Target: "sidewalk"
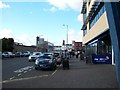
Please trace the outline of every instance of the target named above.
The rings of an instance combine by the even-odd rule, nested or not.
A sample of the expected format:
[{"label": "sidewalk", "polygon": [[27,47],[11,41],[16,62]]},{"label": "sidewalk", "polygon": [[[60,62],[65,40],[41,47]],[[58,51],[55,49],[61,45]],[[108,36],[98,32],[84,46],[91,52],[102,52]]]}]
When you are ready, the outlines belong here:
[{"label": "sidewalk", "polygon": [[118,88],[116,77],[115,71],[115,67],[113,65],[103,64],[105,65],[101,64],[97,65],[99,64],[94,65],[96,64],[86,64],[85,61],[81,61],[80,59],[71,59],[69,60],[70,68],[69,70],[62,70],[62,66],[58,67],[58,71],[55,74],[53,78],[52,76],[52,81],[57,83],[51,86],[54,88],[82,88]]}]

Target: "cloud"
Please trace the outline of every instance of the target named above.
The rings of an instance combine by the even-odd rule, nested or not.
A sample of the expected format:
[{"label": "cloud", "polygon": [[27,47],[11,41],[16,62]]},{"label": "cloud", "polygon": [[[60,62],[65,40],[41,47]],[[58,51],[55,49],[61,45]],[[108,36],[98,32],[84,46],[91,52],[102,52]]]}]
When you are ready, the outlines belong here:
[{"label": "cloud", "polygon": [[[82,6],[82,0],[47,0],[48,3],[52,6],[50,10],[43,9],[46,11],[49,11],[54,12],[58,10],[62,10],[71,9],[78,12],[81,12]],[[82,16],[83,15],[79,14],[76,19],[77,21],[82,22]]]},{"label": "cloud", "polygon": [[17,42],[24,43],[22,44],[30,46],[34,44],[35,46],[35,43],[36,45],[35,40],[36,39],[33,35],[31,39],[30,37],[32,36],[28,36],[28,35],[24,33],[20,35],[16,37],[15,38],[16,43]]},{"label": "cloud", "polygon": [[66,8],[67,7],[66,2],[65,2],[61,0],[48,0],[48,3],[54,7],[59,8],[57,9],[62,10]]},{"label": "cloud", "polygon": [[54,7],[49,8],[51,9],[43,8],[43,11],[46,11],[44,12],[48,11],[54,13],[58,10],[56,9],[58,8]]},{"label": "cloud", "polygon": [[31,12],[30,10],[29,14],[33,14],[32,10]]},{"label": "cloud", "polygon": [[[3,37],[10,38],[14,38],[15,43],[16,42],[23,43],[23,45],[28,45],[29,46],[37,44],[34,42],[36,42],[35,39],[36,41],[36,36],[28,36],[28,35],[24,33],[17,35],[15,35],[13,31],[10,29],[6,28],[2,30],[0,30],[0,39],[5,38]],[[30,38],[31,37],[33,38]]]},{"label": "cloud", "polygon": [[75,30],[71,29],[68,31],[69,36],[70,35],[71,35],[75,34]]},{"label": "cloud", "polygon": [[53,13],[57,11],[57,8],[53,7],[51,7],[50,12],[54,12]]},{"label": "cloud", "polygon": [[47,2],[51,5],[53,6],[51,7],[54,7],[58,9],[59,10],[64,10],[68,8],[72,9],[76,11],[79,11],[81,7],[81,0],[70,0],[72,1],[68,0],[48,0]]},{"label": "cloud", "polygon": [[77,17],[77,21],[82,22],[82,14],[79,14]]},{"label": "cloud", "polygon": [[82,42],[83,32],[82,31],[78,31],[73,29],[70,29],[68,32],[68,40],[69,42],[67,43],[72,43],[73,39],[74,40],[78,42]]},{"label": "cloud", "polygon": [[13,37],[13,33],[12,30],[11,30],[7,28],[6,28],[0,31],[0,38],[4,38],[4,37],[8,38]]},{"label": "cloud", "polygon": [[3,8],[10,8],[10,5],[2,3],[2,1],[0,1],[0,9]]}]

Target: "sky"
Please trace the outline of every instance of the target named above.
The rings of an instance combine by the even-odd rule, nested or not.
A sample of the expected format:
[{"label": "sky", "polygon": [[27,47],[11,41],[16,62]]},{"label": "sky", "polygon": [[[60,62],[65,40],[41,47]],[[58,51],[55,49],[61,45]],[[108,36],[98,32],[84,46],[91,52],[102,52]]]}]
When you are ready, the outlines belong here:
[{"label": "sky", "polygon": [[[68,26],[68,43],[71,44],[73,40],[80,42],[82,41],[82,29],[81,31],[82,23],[81,8],[82,3],[81,0],[63,0],[46,0],[44,1],[39,1],[41,2],[36,1],[32,2],[27,1],[17,2],[13,2],[8,1],[4,2],[0,1],[0,39],[4,37],[9,38],[14,38],[14,41],[17,42],[22,43],[25,45],[31,46],[32,45],[36,45],[36,37],[39,36],[50,42],[55,44],[53,45],[62,45],[63,40],[65,40],[66,43],[67,33],[67,24]],[[62,25],[64,24],[65,26]]]}]

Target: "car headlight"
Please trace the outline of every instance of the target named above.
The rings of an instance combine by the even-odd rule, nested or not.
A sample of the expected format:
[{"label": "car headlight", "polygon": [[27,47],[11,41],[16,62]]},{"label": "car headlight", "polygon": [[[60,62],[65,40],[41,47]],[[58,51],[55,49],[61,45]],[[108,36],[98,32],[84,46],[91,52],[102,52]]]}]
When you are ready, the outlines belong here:
[{"label": "car headlight", "polygon": [[31,57],[30,55],[28,59],[31,59]]},{"label": "car headlight", "polygon": [[49,63],[52,63],[54,61],[50,60]]},{"label": "car headlight", "polygon": [[39,64],[39,61],[37,60],[36,59],[35,64]]}]

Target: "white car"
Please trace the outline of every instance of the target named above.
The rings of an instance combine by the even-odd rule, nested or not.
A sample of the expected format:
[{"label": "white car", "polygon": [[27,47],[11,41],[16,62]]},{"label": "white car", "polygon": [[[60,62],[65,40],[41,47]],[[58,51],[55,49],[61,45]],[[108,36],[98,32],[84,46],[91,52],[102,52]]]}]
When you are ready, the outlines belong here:
[{"label": "white car", "polygon": [[24,56],[26,57],[30,56],[30,51],[26,51],[25,53],[24,51]]},{"label": "white car", "polygon": [[29,61],[34,61],[43,54],[40,52],[33,52],[33,54],[28,57]]},{"label": "white car", "polygon": [[12,57],[16,57],[14,56],[16,55],[11,52],[5,52],[2,54],[3,58]]}]

